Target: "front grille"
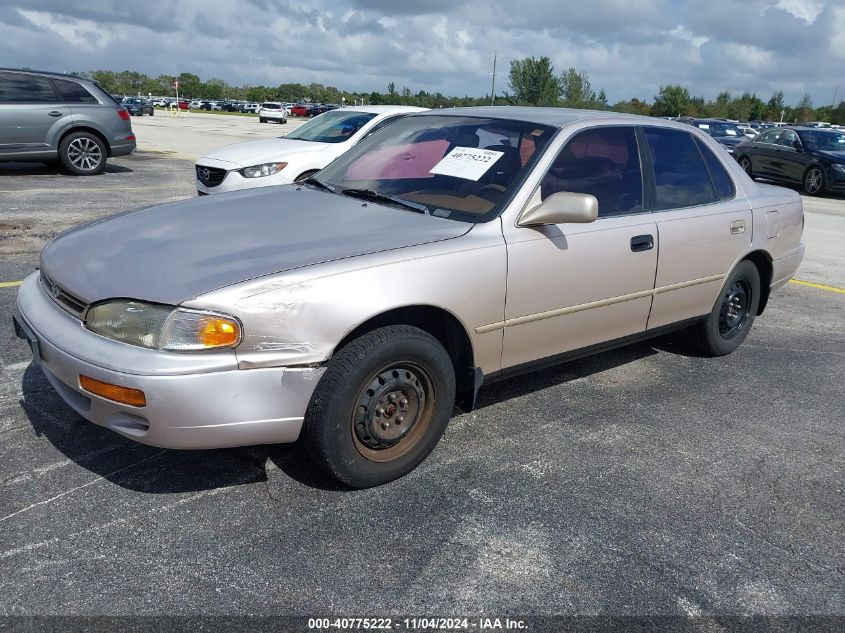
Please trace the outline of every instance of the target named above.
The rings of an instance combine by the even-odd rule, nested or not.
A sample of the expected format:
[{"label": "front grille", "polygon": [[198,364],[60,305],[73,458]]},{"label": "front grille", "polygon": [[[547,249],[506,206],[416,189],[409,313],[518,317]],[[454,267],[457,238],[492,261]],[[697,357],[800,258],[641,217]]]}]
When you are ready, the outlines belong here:
[{"label": "front grille", "polygon": [[199,165],[196,165],[196,172],[198,180],[204,185],[208,187],[213,187],[218,185],[225,179],[227,172],[226,170],[218,168]]},{"label": "front grille", "polygon": [[66,291],[48,277],[42,270],[40,276],[42,288],[53,300],[58,305],[67,312],[78,318],[82,318],[88,306],[85,302]]}]

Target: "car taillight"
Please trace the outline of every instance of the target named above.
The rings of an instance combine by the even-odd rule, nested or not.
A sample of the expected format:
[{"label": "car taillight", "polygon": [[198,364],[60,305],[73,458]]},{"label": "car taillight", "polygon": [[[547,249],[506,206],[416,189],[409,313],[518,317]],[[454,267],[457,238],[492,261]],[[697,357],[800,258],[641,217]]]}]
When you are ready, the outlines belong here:
[{"label": "car taillight", "polygon": [[130,120],[130,115],[128,111],[124,108],[119,108],[118,107],[117,112],[121,120],[128,121]]}]

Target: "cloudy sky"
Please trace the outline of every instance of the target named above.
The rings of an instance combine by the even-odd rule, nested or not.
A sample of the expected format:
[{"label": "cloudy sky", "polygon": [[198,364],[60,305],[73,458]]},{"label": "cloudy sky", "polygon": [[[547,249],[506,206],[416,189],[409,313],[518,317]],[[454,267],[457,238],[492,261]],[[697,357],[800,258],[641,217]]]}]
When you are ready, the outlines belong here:
[{"label": "cloudy sky", "polygon": [[845,99],[845,0],[305,0],[83,0],[1,0],[0,5],[0,66],[19,66],[60,71],[132,69],[152,75],[194,72],[204,79],[219,77],[234,85],[249,83],[318,82],[353,91],[386,90],[387,81],[416,90],[440,91],[449,95],[489,95],[493,54],[498,53],[497,92],[506,89],[508,61],[519,57],[547,55],[559,71],[571,66],[589,73],[594,89],[604,88],[611,102],[634,97],[651,101],[662,84],[681,83],[697,95],[713,98],[720,91],[756,91],[765,101],[779,88],[793,105],[808,91],[817,106],[831,103],[836,85],[840,85],[837,100]]}]

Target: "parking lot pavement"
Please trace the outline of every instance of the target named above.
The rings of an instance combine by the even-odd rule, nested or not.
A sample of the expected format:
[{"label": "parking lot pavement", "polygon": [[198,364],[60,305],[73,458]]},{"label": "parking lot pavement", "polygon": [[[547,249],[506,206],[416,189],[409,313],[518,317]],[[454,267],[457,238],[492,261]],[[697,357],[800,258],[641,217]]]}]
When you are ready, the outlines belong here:
[{"label": "parking lot pavement", "polygon": [[260,124],[258,118],[193,112],[184,117],[168,117],[158,112],[155,116],[132,117],[132,125],[138,139],[138,148],[169,152],[178,157],[194,160],[217,148],[234,143],[283,136],[311,119],[290,117],[287,124],[268,123]]},{"label": "parking lot pavement", "polygon": [[[16,289],[0,286],[0,584],[0,614],[393,614],[692,614],[845,615],[842,581],[845,557],[843,486],[845,350],[845,295],[791,283],[775,294],[744,345],[730,357],[708,360],[691,354],[679,334],[482,388],[478,410],[456,416],[434,454],[409,477],[373,490],[351,491],[340,488],[312,467],[296,445],[199,452],[167,451],[134,444],[81,419],[65,406],[30,361],[29,349],[13,337],[9,321]],[[42,240],[79,221],[194,194],[192,162],[147,149],[116,161],[104,176],[74,179],[42,166],[0,166],[0,283],[16,280],[33,268]],[[842,287],[845,200],[807,201],[807,261],[798,276]]]}]

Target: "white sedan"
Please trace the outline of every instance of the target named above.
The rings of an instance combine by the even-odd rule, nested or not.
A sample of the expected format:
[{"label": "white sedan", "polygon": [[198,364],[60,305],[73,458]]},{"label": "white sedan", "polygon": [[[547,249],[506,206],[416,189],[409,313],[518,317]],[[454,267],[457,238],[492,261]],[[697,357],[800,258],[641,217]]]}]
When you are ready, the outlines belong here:
[{"label": "white sedan", "polygon": [[283,137],[259,140],[222,147],[199,159],[196,164],[196,184],[199,195],[220,193],[258,187],[287,184],[307,178],[347,151],[364,138],[411,112],[422,111],[426,108],[406,106],[357,106],[330,111],[316,117]]}]

